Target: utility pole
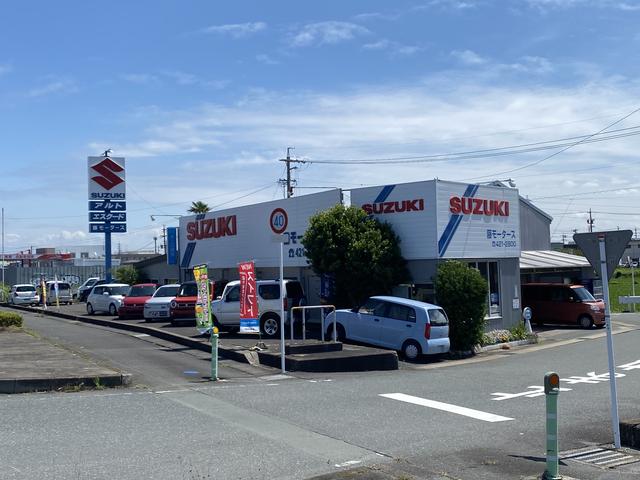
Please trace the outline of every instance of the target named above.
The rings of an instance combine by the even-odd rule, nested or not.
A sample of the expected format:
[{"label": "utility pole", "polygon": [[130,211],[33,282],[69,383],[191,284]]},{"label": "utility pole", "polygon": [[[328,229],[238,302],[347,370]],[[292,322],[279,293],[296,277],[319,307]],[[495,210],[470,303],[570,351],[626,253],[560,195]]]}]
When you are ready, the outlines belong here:
[{"label": "utility pole", "polygon": [[163,223],[162,227],[162,231],[163,247],[163,253],[165,253],[166,255],[167,249],[166,228],[166,227]]},{"label": "utility pole", "polygon": [[295,183],[295,180],[292,181],[291,176],[291,171],[299,167],[292,167],[291,164],[294,163],[305,163],[305,161],[294,159],[292,159],[290,155],[290,151],[294,149],[294,147],[287,147],[287,155],[286,159],[279,160],[286,163],[286,180],[280,179],[281,184],[286,182],[285,198],[289,198],[293,196],[293,183]]},{"label": "utility pole", "polygon": [[590,208],[589,213],[589,218],[587,222],[589,227],[589,231],[590,233],[593,232],[593,228],[594,220],[592,217],[592,212]]},{"label": "utility pole", "polygon": [[158,254],[157,247],[157,236],[155,236],[153,237],[154,243],[154,253]]},{"label": "utility pole", "polygon": [[566,246],[566,234],[562,234],[562,242],[563,246]]}]

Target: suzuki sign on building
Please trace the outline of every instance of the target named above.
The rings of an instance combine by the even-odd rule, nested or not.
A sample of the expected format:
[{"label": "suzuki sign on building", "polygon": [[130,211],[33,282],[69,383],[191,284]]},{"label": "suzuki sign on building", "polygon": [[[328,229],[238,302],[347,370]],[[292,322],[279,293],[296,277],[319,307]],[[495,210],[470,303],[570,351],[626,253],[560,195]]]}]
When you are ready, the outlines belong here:
[{"label": "suzuki sign on building", "polygon": [[319,193],[211,212],[205,214],[181,217],[179,230],[180,238],[179,242],[181,253],[180,264],[182,268],[189,268],[199,264],[207,264],[209,268],[236,268],[238,264],[248,259],[252,259],[257,267],[278,267],[280,262],[279,248],[274,248],[273,235],[281,235],[284,239],[284,265],[288,267],[304,267],[308,265],[301,240],[308,225],[309,218],[316,213],[332,207],[341,202],[341,192],[337,189]]},{"label": "suzuki sign on building", "polygon": [[356,189],[351,191],[351,204],[362,208],[369,214],[390,224],[401,240],[402,255],[408,260],[446,258],[501,258],[520,257],[519,197],[517,189],[434,180],[429,181]]}]

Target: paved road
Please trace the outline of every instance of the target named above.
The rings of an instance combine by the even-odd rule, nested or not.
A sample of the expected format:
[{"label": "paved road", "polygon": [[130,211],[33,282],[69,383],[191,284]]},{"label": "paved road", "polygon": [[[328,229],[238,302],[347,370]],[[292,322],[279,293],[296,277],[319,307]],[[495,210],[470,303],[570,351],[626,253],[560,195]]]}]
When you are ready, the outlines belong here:
[{"label": "paved road", "polygon": [[[417,478],[508,479],[539,474],[544,470],[544,396],[534,396],[546,370],[557,370],[565,381],[561,386],[572,390],[560,393],[560,437],[562,451],[612,441],[608,411],[609,385],[605,375],[607,370],[605,341],[602,337],[591,339],[572,339],[443,366],[432,363],[394,372],[241,378],[218,384],[191,384],[177,370],[190,367],[190,361],[164,376],[162,364],[151,377],[164,389],[144,389],[0,397],[0,420],[3,430],[0,464],[5,478],[87,479],[118,478],[196,479],[203,478],[240,479],[266,478],[299,479],[361,465],[382,464],[396,472],[412,471]],[[640,330],[631,330],[615,336],[618,383],[621,417],[638,417],[640,389]],[[608,471],[567,460],[562,473],[583,479],[640,479],[637,464]],[[77,329],[79,341],[99,328],[65,323],[66,327]],[[133,360],[122,346],[108,354],[125,364]],[[428,406],[397,400],[408,398],[389,393],[417,397]],[[108,334],[126,338],[140,348],[141,340],[125,334]],[[627,316],[621,320],[638,329],[638,320]],[[173,351],[164,354],[173,359],[187,354]]]}]

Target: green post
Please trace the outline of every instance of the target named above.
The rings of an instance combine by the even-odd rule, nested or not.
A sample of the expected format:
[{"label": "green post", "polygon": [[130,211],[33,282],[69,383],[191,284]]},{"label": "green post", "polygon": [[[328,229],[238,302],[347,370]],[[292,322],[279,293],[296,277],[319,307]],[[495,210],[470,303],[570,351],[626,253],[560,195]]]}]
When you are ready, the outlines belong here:
[{"label": "green post", "polygon": [[544,389],[546,401],[546,469],[543,478],[546,480],[559,480],[562,478],[559,474],[558,434],[558,412],[557,405],[559,390],[559,375],[554,372],[547,372],[544,378]]},{"label": "green post", "polygon": [[211,377],[212,381],[218,381],[218,338],[219,336],[217,327],[212,326],[211,343]]}]

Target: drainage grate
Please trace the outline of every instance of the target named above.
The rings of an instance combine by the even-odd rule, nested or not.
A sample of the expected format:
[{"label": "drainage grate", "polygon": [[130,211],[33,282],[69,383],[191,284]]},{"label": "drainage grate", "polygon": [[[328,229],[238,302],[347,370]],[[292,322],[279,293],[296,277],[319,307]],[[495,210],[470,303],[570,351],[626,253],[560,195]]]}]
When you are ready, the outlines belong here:
[{"label": "drainage grate", "polygon": [[592,446],[560,453],[560,460],[570,460],[597,466],[604,468],[612,468],[640,461],[640,457],[612,449],[601,447]]}]

